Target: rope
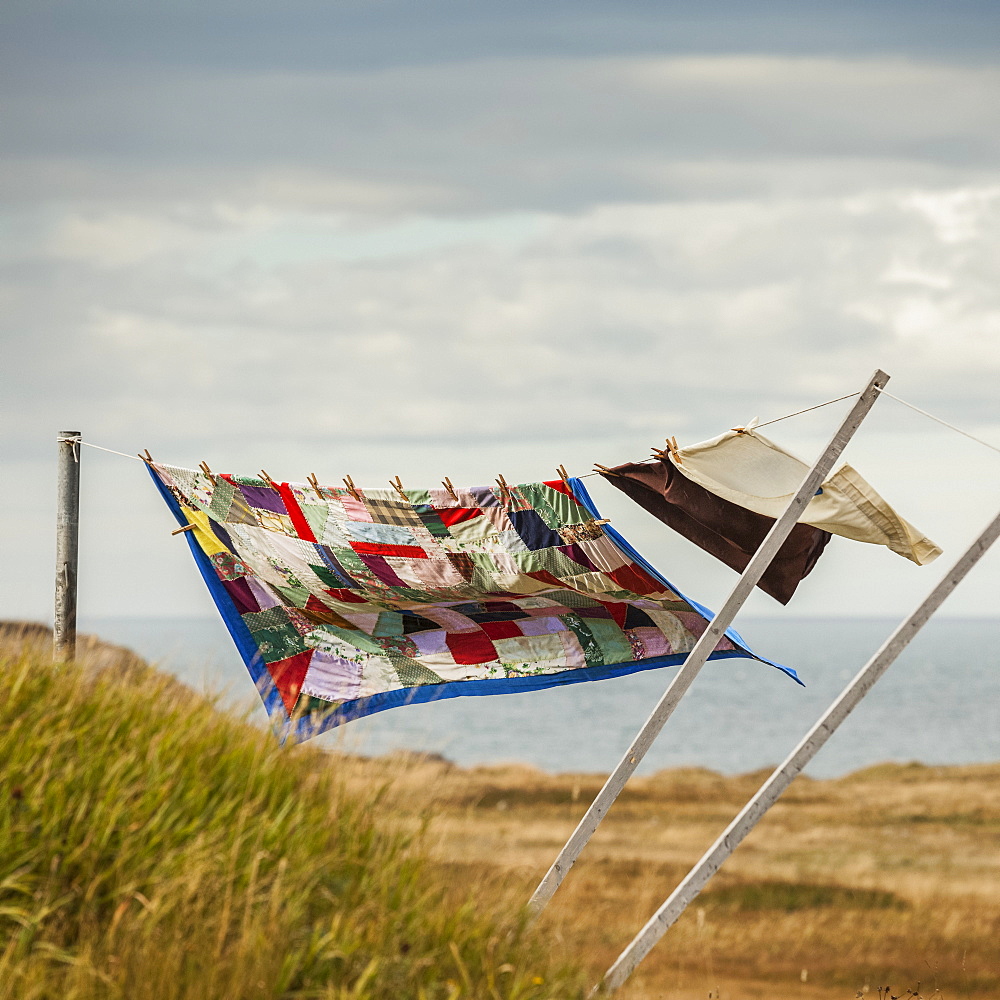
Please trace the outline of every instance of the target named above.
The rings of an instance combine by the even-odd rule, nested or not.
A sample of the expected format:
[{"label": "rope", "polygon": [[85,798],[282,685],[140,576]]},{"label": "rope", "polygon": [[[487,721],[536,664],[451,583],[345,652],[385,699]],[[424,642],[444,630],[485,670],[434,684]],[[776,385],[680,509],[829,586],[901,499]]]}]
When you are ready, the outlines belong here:
[{"label": "rope", "polygon": [[[142,462],[144,460],[137,455],[128,454],[78,439],[78,443],[88,447]],[[63,441],[72,439],[60,439],[58,440]]]},{"label": "rope", "polygon": [[1000,454],[1000,448],[928,412],[896,396],[884,389],[876,386],[878,392],[893,399],[907,407],[961,435],[966,437]]},{"label": "rope", "polygon": [[[899,403],[936,422],[947,428],[984,446],[995,452],[1000,453],[1000,448],[895,395],[883,388],[875,388],[880,394],[888,396]],[[779,422],[859,395],[858,391],[758,424],[755,429]],[[145,460],[139,456],[125,453],[76,438],[57,438],[61,442],[71,442],[141,462]],[[575,478],[589,478],[602,475],[595,471]],[[647,464],[650,460],[646,459],[633,464]]]},{"label": "rope", "polygon": [[[875,386],[876,390],[881,394],[888,396],[907,407],[959,434],[968,438],[1000,454],[1000,448],[954,425],[943,419],[904,400],[885,389]],[[859,395],[861,393],[855,392],[770,420],[756,425],[755,429],[773,424]],[[602,475],[600,472],[593,472],[576,478],[585,478]],[[633,464],[646,464],[651,460],[647,459]]]},{"label": "rope", "polygon": [[[785,415],[756,425],[754,429],[776,423],[850,398],[860,395],[860,392],[855,392],[797,411]],[[586,478],[602,474],[598,472],[592,472],[576,478]],[[639,462],[629,464],[647,464],[652,460],[646,459]]]},{"label": "rope", "polygon": [[802,414],[814,410],[860,395],[860,392],[855,392],[800,410],[762,423],[758,423],[754,429],[776,423]]}]

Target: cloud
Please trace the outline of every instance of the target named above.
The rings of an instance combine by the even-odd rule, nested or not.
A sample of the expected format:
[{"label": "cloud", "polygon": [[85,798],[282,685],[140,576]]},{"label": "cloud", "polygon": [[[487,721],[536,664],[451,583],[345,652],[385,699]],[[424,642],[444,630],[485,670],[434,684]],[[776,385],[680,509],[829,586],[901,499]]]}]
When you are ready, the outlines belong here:
[{"label": "cloud", "polygon": [[[121,198],[124,191],[172,191],[175,198],[303,205],[348,211],[392,210],[439,211],[577,210],[610,201],[760,194],[763,187],[816,191],[817,175],[830,191],[892,175],[896,184],[937,181],[954,186],[1000,166],[1000,115],[992,98],[1000,85],[1000,69],[880,58],[850,59],[759,56],[496,59],[360,71],[174,72],[162,67],[107,67],[81,79],[56,80],[11,96],[6,110],[7,180],[22,199],[53,196],[60,178],[80,197]],[[775,175],[761,166],[786,165]]]},{"label": "cloud", "polygon": [[[212,435],[250,435],[259,441],[294,433],[305,443],[348,433],[357,440],[480,441],[516,437],[542,425],[552,437],[598,440],[634,434],[637,445],[719,420],[721,392],[726,419],[745,418],[765,393],[771,407],[841,394],[877,363],[894,368],[919,398],[981,418],[993,407],[985,380],[1000,376],[1000,294],[991,278],[999,261],[992,234],[1000,221],[1000,187],[939,192],[906,190],[837,198],[605,205],[578,214],[537,216],[516,235],[491,241],[488,227],[435,231],[436,249],[414,238],[420,220],[410,222],[410,253],[340,217],[316,220],[303,238],[300,216],[229,217],[223,234],[230,251],[246,238],[248,258],[223,261],[201,227],[113,213],[81,223],[74,213],[53,223],[48,253],[60,262],[9,270],[2,288],[14,328],[23,332],[8,348],[27,377],[7,396],[12,423],[37,424],[53,404],[40,387],[62,385],[99,414],[101,430],[116,437],[139,425],[168,425],[178,441]],[[353,235],[372,246],[371,256],[309,255],[309,247],[340,246]],[[41,281],[51,308],[37,310]]]}]

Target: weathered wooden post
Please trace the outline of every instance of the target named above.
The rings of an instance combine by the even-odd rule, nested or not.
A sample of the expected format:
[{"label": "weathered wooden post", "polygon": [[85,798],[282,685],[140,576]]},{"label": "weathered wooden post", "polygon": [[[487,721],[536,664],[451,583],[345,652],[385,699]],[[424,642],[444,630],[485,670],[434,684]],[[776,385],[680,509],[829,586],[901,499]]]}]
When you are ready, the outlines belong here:
[{"label": "weathered wooden post", "polygon": [[53,657],[56,662],[72,661],[76,655],[79,502],[80,443],[82,436],[80,431],[61,431],[58,436],[56,555],[55,600],[53,638]]}]

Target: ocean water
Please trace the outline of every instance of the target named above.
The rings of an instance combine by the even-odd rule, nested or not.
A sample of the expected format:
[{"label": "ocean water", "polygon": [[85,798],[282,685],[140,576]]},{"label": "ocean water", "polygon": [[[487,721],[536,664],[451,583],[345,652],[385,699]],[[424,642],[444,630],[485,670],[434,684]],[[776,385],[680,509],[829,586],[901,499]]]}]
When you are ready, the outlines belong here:
[{"label": "ocean water", "polygon": [[[707,663],[639,768],[641,774],[681,765],[702,766],[725,773],[746,772],[779,763],[895,627],[897,619],[746,618],[736,625],[755,651],[797,670],[807,687],[801,687],[773,668],[747,658]],[[521,762],[552,772],[607,772],[615,765],[678,668],[664,668],[622,678],[575,685],[535,693],[457,698],[394,709],[346,725],[318,739],[319,743],[373,756],[397,749],[439,753],[461,765]],[[960,764],[1000,760],[1000,619],[941,617],[929,623],[813,761],[807,772],[818,777],[837,776],[884,761]],[[252,719],[267,724],[255,690],[221,620],[213,618],[95,618],[81,621],[81,629],[129,647],[196,688],[221,693],[227,703],[250,710]]]}]

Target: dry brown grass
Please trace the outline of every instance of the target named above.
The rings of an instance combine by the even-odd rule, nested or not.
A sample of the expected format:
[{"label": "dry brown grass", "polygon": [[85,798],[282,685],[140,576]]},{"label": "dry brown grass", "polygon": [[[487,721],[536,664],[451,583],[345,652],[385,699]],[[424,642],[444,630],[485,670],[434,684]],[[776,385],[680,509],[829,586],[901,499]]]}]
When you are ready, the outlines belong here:
[{"label": "dry brown grass", "polygon": [[[913,765],[880,765],[838,780],[799,779],[648,958],[621,996],[678,1000],[712,997],[853,998],[860,990],[874,999],[880,986],[891,985],[896,995],[918,987],[923,996],[1000,998],[1000,765],[932,767]],[[765,772],[727,778],[703,769],[679,769],[633,780],[542,917],[540,928],[558,946],[581,956],[596,980],[762,781]],[[371,781],[373,769],[392,776],[396,805],[415,822],[432,814],[428,844],[434,857],[462,890],[471,883],[526,899],[602,783],[594,775],[549,775],[520,765],[463,770],[440,760],[398,757],[350,764],[359,780]]]}]

